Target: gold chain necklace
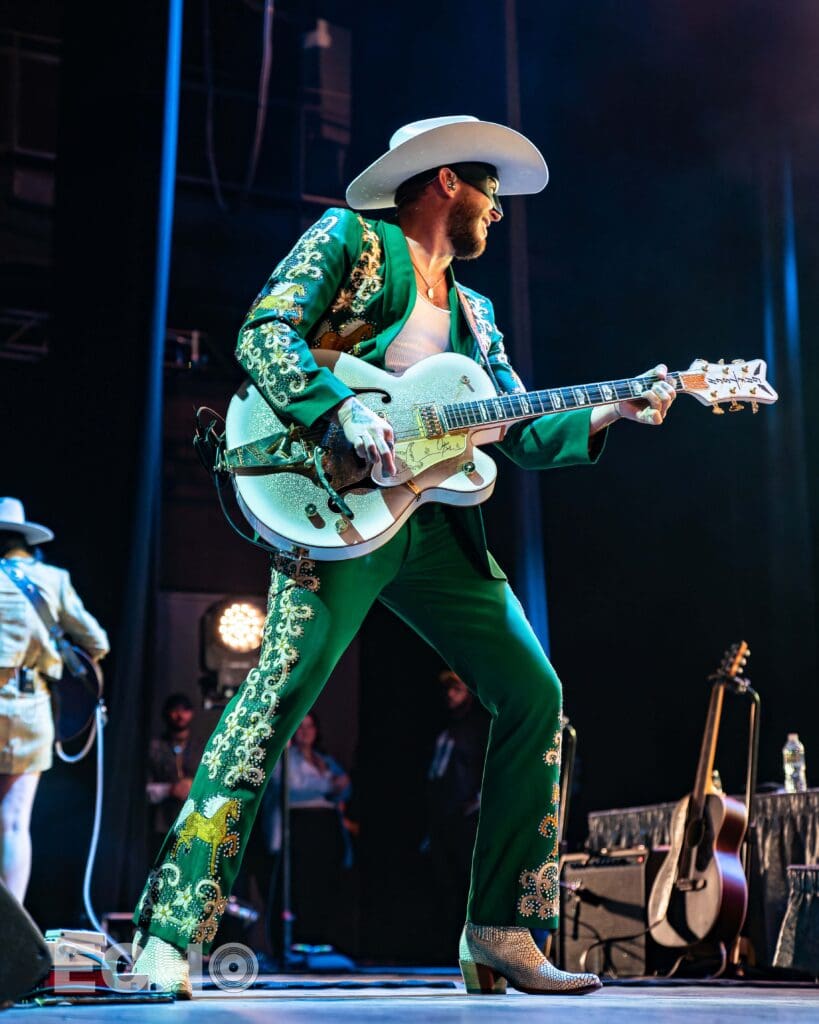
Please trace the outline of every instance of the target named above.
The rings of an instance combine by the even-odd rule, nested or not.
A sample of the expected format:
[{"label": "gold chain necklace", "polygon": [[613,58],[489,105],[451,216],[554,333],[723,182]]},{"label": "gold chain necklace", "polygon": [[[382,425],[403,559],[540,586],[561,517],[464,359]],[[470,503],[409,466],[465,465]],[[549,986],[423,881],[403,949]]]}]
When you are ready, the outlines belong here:
[{"label": "gold chain necklace", "polygon": [[431,301],[434,296],[434,288],[443,281],[446,276],[447,270],[444,271],[440,278],[436,281],[434,285],[430,285],[429,281],[420,269],[414,259],[413,259],[411,251],[409,253],[411,262],[427,287],[427,296]]}]

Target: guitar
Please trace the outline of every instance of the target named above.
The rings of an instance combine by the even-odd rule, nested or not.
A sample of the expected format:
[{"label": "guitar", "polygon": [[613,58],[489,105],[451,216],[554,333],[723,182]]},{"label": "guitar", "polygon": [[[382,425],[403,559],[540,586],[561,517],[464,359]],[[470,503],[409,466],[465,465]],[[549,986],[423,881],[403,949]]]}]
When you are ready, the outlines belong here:
[{"label": "guitar", "polygon": [[[432,500],[462,507],[482,503],[493,493],[497,472],[495,463],[479,446],[501,440],[510,425],[542,416],[624,400],[639,399],[658,378],[645,376],[579,386],[498,395],[485,369],[466,356],[448,352],[424,359],[397,377],[345,353],[318,350],[314,354],[320,365],[328,366],[367,406],[389,420],[395,435],[396,476],[383,477],[380,465],[368,467],[357,457],[337,426],[309,428],[289,426],[277,416],[256,387],[248,382],[231,399],[226,418],[224,445],[216,460],[216,470],[230,473],[239,505],[249,523],[263,539],[288,554],[320,560],[342,560],[367,554],[386,543],[418,507]],[[686,371],[670,373],[667,378],[677,392],[689,394],[718,413],[740,410],[742,402],[772,404],[779,397],[766,380],[766,362],[759,360],[714,364],[699,359]]]},{"label": "guitar", "polygon": [[747,883],[739,852],[747,829],[747,809],[742,802],[725,795],[715,787],[713,780],[714,761],[725,688],[731,684],[748,686],[738,677],[750,654],[746,642],[733,645],[726,653],[712,689],[693,791],[679,802],[672,815],[670,850],[654,881],[648,903],[648,918],[651,935],[660,945],[673,948],[690,946],[703,941],[721,942],[728,946],[738,936],[746,914],[748,897]]}]

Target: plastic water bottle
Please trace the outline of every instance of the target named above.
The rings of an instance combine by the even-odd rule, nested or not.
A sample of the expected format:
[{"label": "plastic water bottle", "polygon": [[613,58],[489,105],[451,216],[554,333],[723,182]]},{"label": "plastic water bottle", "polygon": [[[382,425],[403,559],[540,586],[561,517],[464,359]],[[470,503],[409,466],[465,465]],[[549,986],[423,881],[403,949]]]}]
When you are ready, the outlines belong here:
[{"label": "plastic water bottle", "polygon": [[785,792],[803,792],[807,789],[805,759],[805,750],[796,733],[789,733],[786,743],[782,750],[783,760]]}]

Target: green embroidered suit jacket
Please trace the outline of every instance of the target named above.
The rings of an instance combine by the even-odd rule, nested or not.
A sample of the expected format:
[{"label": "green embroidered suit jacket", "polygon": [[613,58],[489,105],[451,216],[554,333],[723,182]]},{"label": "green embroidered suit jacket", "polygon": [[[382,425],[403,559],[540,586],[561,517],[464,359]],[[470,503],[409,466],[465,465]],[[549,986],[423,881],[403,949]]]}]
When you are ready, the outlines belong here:
[{"label": "green embroidered suit jacket", "polygon": [[[408,318],[416,299],[415,278],[404,233],[395,224],[367,219],[347,209],[331,208],[309,229],[277,267],[254,302],[241,329],[236,352],[238,360],[277,414],[308,427],[353,393],[325,367],[318,366],[310,349],[327,348],[345,351],[383,368],[386,350]],[[589,410],[575,410],[512,426],[497,447],[522,468],[539,469],[595,462],[603,446],[602,434],[589,441]],[[473,315],[476,339],[461,312],[453,274],[450,269],[451,349],[481,362],[480,345],[486,353],[499,385],[506,392],[524,389],[508,360],[490,300],[459,285]],[[481,568],[493,578],[506,578],[487,550],[482,516],[478,507],[451,510],[452,518]]]}]

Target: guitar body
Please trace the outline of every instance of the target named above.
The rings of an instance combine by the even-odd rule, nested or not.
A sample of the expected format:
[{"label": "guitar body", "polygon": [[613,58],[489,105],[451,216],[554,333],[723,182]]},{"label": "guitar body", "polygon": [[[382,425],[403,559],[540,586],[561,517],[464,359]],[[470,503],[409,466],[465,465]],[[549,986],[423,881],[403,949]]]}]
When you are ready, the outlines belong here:
[{"label": "guitar body", "polygon": [[[432,438],[419,437],[419,411],[421,407],[495,397],[494,387],[485,371],[471,359],[450,352],[419,362],[397,377],[347,354],[318,351],[315,356],[356,393],[360,401],[388,418],[396,435],[395,456],[397,471],[395,477],[381,478],[377,470],[368,470],[336,430],[336,438],[322,441],[322,449],[328,449],[321,463],[331,482],[354,514],[350,519],[332,507],[326,490],[303,468],[232,476],[237,499],[246,518],[262,538],[286,552],[301,548],[307,558],[337,560],[364,555],[386,543],[420,505],[433,501],[459,506],[476,505],[488,499],[494,488],[497,470],[494,461],[476,447],[503,437],[503,427],[461,429]],[[229,450],[289,430],[253,385],[245,384],[231,400],[226,417],[225,440]],[[309,450],[308,432],[296,430],[292,436],[292,454],[297,455]]]},{"label": "guitar body", "polygon": [[[730,943],[739,934],[747,909],[747,884],[740,857],[740,849],[747,826],[747,812],[741,802],[717,793],[708,793],[705,798],[703,817],[698,821],[689,821],[690,797],[684,798],[676,807],[672,817],[670,850],[654,881],[648,903],[648,919],[651,924],[651,936],[664,947],[679,948],[706,941]],[[681,865],[684,861],[691,865],[681,879]]]},{"label": "guitar body", "polygon": [[82,671],[74,673],[67,663],[63,665],[63,673],[60,679],[51,681],[50,688],[55,729],[55,741],[59,743],[70,741],[85,732],[94,717],[96,709],[103,692],[103,678],[99,665],[86,651],[75,645],[70,645]]}]

